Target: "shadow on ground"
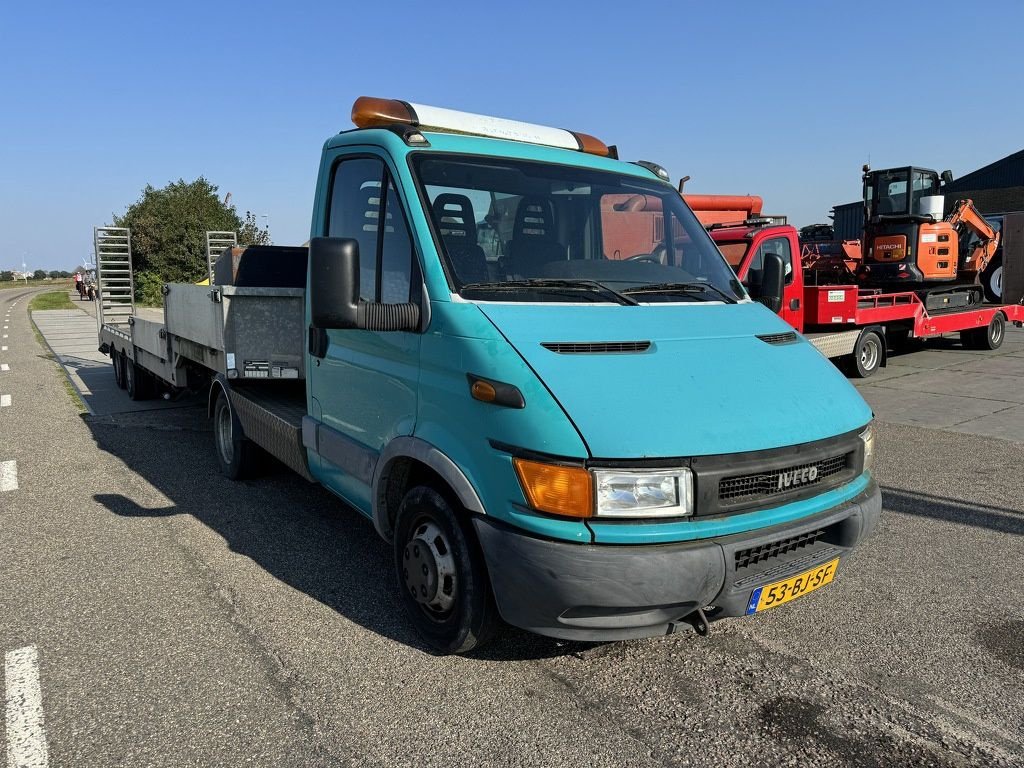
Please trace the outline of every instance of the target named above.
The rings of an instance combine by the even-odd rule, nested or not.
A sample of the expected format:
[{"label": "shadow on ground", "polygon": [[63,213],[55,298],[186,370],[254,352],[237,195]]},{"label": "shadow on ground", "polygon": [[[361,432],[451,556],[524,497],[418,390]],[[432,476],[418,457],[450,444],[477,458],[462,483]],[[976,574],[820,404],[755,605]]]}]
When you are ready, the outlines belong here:
[{"label": "shadow on ground", "polygon": [[1024,536],[1024,512],[1007,509],[979,503],[959,501],[920,492],[883,488],[882,492],[884,509],[892,511],[994,530],[1001,532]]},{"label": "shadow on ground", "polygon": [[[321,487],[308,483],[267,456],[264,476],[250,481],[233,482],[221,476],[214,452],[212,432],[204,419],[205,408],[85,418],[99,447],[118,458],[172,503],[151,509],[120,493],[96,493],[94,499],[119,517],[160,519],[189,514],[222,537],[232,551],[248,557],[274,577],[326,605],[348,619],[372,631],[425,652],[430,652],[408,623],[398,597],[390,546],[378,537],[369,520]],[[474,655],[478,658],[492,660],[545,658],[593,649],[593,644],[560,642],[507,627],[497,640]]]}]

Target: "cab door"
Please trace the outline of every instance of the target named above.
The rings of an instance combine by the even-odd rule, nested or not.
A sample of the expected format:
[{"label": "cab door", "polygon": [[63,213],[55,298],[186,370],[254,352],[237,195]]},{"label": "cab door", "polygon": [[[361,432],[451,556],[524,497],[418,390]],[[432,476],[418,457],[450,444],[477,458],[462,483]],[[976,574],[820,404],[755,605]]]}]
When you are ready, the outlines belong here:
[{"label": "cab door", "polygon": [[793,249],[790,237],[784,234],[774,236],[768,235],[752,243],[751,252],[742,281],[745,286],[753,290],[756,295],[760,288],[765,254],[776,253],[782,258],[785,269],[785,280],[782,307],[778,315],[798,331],[803,331],[803,315],[802,300],[803,286],[798,267],[794,266]]},{"label": "cab door", "polygon": [[[316,429],[317,479],[368,515],[371,511],[371,482],[377,459],[388,442],[396,436],[412,434],[415,424],[419,370],[420,334],[416,332],[380,332],[364,330],[341,329],[327,331],[327,347],[323,358],[312,357],[308,367],[310,410]],[[364,301],[390,303],[418,302],[422,280],[403,200],[393,174],[383,156],[370,153],[338,153],[331,161],[329,192],[321,231],[328,237],[354,238],[359,244],[360,296]]]}]

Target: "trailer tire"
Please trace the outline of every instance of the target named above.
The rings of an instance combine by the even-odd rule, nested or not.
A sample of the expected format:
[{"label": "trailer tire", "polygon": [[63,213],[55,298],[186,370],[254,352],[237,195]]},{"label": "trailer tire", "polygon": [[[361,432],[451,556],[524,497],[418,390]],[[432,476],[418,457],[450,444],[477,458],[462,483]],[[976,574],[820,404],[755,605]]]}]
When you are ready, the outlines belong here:
[{"label": "trailer tire", "polygon": [[256,458],[256,446],[244,436],[241,425],[230,404],[230,399],[222,388],[218,395],[213,413],[215,446],[218,461],[222,473],[231,480],[242,480],[252,475]]},{"label": "trailer tire", "polygon": [[960,335],[962,344],[968,349],[981,350],[995,350],[1002,346],[1005,335],[1005,319],[1001,312],[997,311],[993,315],[989,325],[983,328],[979,328],[962,331]]},{"label": "trailer tire", "polygon": [[151,390],[151,383],[149,379],[149,374],[132,360],[124,356],[122,359],[124,373],[125,385],[129,398],[133,401],[142,401],[149,397]]},{"label": "trailer tire", "polygon": [[873,330],[864,330],[858,338],[854,350],[851,356],[850,373],[857,378],[867,378],[874,374],[881,365],[885,355],[884,344],[879,333]]},{"label": "trailer tire", "polygon": [[116,384],[119,389],[125,389],[126,385],[124,373],[124,354],[114,351],[111,355],[113,370]]},{"label": "trailer tire", "polygon": [[500,622],[483,557],[467,514],[436,489],[428,486],[415,486],[406,493],[399,507],[393,540],[398,588],[408,616],[420,636],[438,654],[462,654],[484,645],[493,636]]}]

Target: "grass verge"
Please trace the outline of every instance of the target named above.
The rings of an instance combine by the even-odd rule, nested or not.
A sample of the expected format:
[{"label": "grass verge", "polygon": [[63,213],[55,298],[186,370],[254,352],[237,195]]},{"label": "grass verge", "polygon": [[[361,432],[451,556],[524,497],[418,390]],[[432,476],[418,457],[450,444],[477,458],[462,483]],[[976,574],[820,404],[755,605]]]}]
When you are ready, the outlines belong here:
[{"label": "grass verge", "polygon": [[55,291],[38,294],[32,298],[29,307],[29,311],[63,309],[75,309],[75,305],[71,302],[67,290],[63,291]]},{"label": "grass verge", "polygon": [[[62,385],[79,414],[87,414],[89,410],[76,387],[72,382],[68,373],[34,322],[32,320],[31,327],[36,340],[45,352],[44,356],[57,366]],[[38,307],[33,307],[30,303],[30,308],[38,309]],[[50,307],[42,307],[45,309]]]}]

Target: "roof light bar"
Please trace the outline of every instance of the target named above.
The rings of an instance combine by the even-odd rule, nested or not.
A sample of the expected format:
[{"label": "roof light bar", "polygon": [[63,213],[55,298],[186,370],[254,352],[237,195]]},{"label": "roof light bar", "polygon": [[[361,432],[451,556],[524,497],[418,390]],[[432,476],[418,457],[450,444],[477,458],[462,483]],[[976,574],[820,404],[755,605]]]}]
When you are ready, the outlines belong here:
[{"label": "roof light bar", "polygon": [[607,157],[612,155],[609,147],[599,140],[587,134],[523,122],[412,103],[399,100],[364,97],[357,98],[352,109],[352,121],[359,128],[381,127],[398,123],[423,129],[483,136],[574,150]]}]

